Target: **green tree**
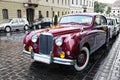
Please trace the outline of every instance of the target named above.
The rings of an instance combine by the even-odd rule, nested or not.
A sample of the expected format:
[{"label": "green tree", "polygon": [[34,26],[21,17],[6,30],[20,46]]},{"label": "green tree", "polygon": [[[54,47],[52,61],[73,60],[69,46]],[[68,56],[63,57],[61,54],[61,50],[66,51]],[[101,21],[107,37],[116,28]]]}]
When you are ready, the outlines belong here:
[{"label": "green tree", "polygon": [[94,12],[100,13],[98,12],[103,13],[106,6],[106,4],[100,3],[97,1],[95,1],[94,4]]},{"label": "green tree", "polygon": [[94,12],[98,12],[97,13],[99,12],[99,5],[98,1],[95,1],[94,4]]},{"label": "green tree", "polygon": [[111,10],[111,7],[108,6],[106,13],[106,14],[110,14]]}]

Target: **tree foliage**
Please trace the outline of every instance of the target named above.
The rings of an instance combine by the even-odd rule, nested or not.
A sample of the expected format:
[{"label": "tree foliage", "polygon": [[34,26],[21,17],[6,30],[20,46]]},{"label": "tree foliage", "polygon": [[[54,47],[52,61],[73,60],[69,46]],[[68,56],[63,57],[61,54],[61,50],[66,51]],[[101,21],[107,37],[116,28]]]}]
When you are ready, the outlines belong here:
[{"label": "tree foliage", "polygon": [[104,11],[104,10],[107,5],[102,3],[100,3],[97,1],[95,1],[94,4],[94,12],[100,13],[98,12],[103,13]]},{"label": "tree foliage", "polygon": [[108,6],[106,13],[106,14],[110,14],[111,10],[111,7]]}]

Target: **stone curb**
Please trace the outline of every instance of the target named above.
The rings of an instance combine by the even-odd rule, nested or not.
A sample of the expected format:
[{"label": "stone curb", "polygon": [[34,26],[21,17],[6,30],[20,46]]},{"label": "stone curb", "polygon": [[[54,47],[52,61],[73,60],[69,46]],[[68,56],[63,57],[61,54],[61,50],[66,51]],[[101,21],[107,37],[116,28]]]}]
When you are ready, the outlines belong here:
[{"label": "stone curb", "polygon": [[120,34],[117,39],[116,40],[116,41],[113,45],[109,53],[109,54],[103,63],[103,65],[102,63],[98,71],[93,79],[94,80],[120,80]]}]

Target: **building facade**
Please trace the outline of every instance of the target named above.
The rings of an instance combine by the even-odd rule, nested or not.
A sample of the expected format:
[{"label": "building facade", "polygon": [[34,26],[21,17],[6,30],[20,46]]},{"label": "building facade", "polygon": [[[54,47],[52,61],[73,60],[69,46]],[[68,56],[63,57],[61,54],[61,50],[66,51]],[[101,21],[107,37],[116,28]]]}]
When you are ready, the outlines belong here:
[{"label": "building facade", "polygon": [[94,12],[94,0],[0,0],[0,11],[1,9],[0,16],[0,21],[4,20],[2,19],[17,18],[27,18],[27,20],[31,23],[34,21],[32,20],[39,19],[40,17],[44,17],[47,18],[45,17],[53,18],[55,14],[57,14],[59,18],[60,17],[65,14],[74,13],[89,12]]},{"label": "building facade", "polygon": [[115,1],[112,5],[112,7],[110,15],[113,16],[120,16],[120,0]]},{"label": "building facade", "polygon": [[94,10],[94,0],[69,0],[71,1],[70,4],[70,12],[73,13],[78,13],[87,12],[91,13],[92,12],[93,14]]}]

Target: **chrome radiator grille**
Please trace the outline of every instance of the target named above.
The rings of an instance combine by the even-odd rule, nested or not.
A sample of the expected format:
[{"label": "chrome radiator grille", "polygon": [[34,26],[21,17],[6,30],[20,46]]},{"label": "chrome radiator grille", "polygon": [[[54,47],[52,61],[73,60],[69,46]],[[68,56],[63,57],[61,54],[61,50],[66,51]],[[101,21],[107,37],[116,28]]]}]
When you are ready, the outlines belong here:
[{"label": "chrome radiator grille", "polygon": [[53,50],[53,35],[49,33],[44,33],[40,34],[40,51],[38,51],[42,54],[50,55],[50,54]]}]

